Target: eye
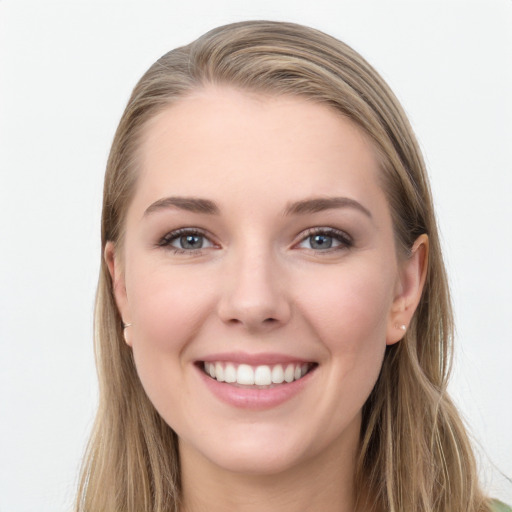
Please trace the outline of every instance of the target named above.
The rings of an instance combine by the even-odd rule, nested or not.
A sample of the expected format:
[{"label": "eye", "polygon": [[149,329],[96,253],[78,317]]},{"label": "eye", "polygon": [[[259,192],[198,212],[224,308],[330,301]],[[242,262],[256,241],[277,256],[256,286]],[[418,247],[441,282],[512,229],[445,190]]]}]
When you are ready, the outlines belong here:
[{"label": "eye", "polygon": [[194,253],[206,248],[214,247],[213,242],[208,239],[203,232],[195,229],[184,228],[182,229],[176,230],[167,234],[158,242],[158,246],[163,247],[167,247],[174,250],[175,253]]},{"label": "eye", "polygon": [[298,247],[319,252],[320,251],[339,250],[348,248],[352,246],[353,242],[350,236],[342,231],[331,228],[314,228],[306,232],[306,235],[298,245]]}]

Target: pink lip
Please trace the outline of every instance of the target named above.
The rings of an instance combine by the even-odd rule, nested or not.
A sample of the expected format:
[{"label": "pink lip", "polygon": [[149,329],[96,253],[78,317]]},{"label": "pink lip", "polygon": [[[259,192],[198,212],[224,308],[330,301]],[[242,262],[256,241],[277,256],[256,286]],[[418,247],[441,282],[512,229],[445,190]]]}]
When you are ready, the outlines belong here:
[{"label": "pink lip", "polygon": [[[315,374],[316,367],[300,379],[289,383],[283,383],[274,387],[261,389],[255,388],[241,387],[223,382],[219,382],[205,373],[199,364],[195,366],[202,381],[213,395],[223,402],[234,407],[242,409],[259,410],[271,409],[280,405],[298,395],[308,384]],[[225,357],[211,359],[211,361],[221,361],[226,360]],[[243,359],[243,363],[248,364],[247,359]],[[227,359],[228,361],[239,362],[232,359]],[[289,359],[289,361],[299,361],[296,359]],[[268,358],[264,360],[268,363]]]},{"label": "pink lip", "polygon": [[294,357],[289,355],[274,353],[266,353],[252,354],[237,352],[231,353],[224,353],[210,354],[199,360],[202,362],[231,362],[239,364],[247,364],[252,366],[263,365],[285,364],[296,363],[301,364],[311,362],[302,358]]}]

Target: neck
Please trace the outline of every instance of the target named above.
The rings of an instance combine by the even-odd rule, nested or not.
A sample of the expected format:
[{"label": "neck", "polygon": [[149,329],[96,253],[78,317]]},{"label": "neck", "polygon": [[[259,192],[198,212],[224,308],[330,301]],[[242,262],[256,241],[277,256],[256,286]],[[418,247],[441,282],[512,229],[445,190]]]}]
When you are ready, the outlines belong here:
[{"label": "neck", "polygon": [[358,444],[358,433],[352,443],[341,442],[339,447],[330,446],[326,451],[298,465],[272,474],[251,474],[228,471],[212,463],[184,443],[180,442],[180,452],[183,498],[181,512],[218,512],[228,510],[236,510],[240,512],[259,512],[263,509],[267,512],[315,512],[319,510],[323,512],[353,512],[355,507],[354,475]]}]

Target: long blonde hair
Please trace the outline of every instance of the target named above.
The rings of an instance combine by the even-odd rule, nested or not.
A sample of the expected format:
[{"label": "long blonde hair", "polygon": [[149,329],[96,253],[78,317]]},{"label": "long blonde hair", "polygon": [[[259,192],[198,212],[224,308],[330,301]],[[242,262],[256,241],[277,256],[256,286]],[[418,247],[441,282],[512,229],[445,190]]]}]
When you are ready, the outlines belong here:
[{"label": "long blonde hair", "polygon": [[[363,409],[360,455],[355,478],[356,492],[369,496],[376,510],[396,512],[475,512],[489,509],[479,488],[473,453],[461,420],[446,391],[451,358],[453,327],[450,299],[428,181],[420,150],[403,110],[385,82],[361,56],[345,44],[318,31],[295,24],[257,21],[232,24],[212,30],[191,44],[169,52],[152,65],[135,87],[115,135],[105,176],[102,222],[102,255],[107,241],[120,244],[126,212],[137,181],[137,149],[142,130],[153,116],[194,89],[213,83],[271,94],[298,95],[329,106],[354,121],[371,139],[380,159],[383,186],[391,208],[397,244],[406,253],[420,234],[427,233],[430,243],[427,280],[421,300],[405,339],[387,349],[380,377]],[[138,378],[130,348],[124,343],[121,319],[116,308],[110,276],[102,256],[95,315],[95,346],[100,389],[99,408],[83,465],[76,508],[79,512],[166,512],[179,510],[180,478],[176,435],[155,411]]]}]

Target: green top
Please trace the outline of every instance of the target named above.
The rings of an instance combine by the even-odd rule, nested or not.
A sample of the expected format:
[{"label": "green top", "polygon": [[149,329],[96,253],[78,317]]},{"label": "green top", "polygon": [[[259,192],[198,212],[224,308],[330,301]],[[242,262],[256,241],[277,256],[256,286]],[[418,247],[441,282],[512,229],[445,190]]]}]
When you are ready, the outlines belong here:
[{"label": "green top", "polygon": [[495,512],[512,512],[512,508],[511,508],[507,505],[497,500],[493,500],[491,504],[492,506],[492,511]]}]

